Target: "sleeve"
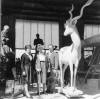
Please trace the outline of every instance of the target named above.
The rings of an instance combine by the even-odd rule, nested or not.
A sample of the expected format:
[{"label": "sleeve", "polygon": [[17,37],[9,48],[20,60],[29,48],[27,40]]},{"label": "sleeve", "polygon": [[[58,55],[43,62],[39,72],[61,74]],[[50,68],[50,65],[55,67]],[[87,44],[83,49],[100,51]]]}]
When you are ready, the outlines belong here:
[{"label": "sleeve", "polygon": [[41,40],[41,45],[44,45],[42,38]]},{"label": "sleeve", "polygon": [[57,70],[58,69],[59,61],[58,53],[55,53],[55,69]]},{"label": "sleeve", "polygon": [[21,57],[21,69],[24,70],[26,69],[24,67],[25,59],[24,53]]},{"label": "sleeve", "polygon": [[49,62],[48,55],[46,55],[45,59],[46,67],[47,72],[49,69]]},{"label": "sleeve", "polygon": [[34,39],[34,43],[33,43],[35,47],[36,43],[36,39]]}]

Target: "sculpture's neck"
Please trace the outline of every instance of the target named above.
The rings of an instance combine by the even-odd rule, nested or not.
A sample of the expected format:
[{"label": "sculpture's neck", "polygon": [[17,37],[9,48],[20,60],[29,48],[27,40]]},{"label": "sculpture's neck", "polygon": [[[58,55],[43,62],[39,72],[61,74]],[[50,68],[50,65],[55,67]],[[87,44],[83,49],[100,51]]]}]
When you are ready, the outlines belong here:
[{"label": "sculpture's neck", "polygon": [[80,37],[79,36],[77,32],[78,31],[74,31],[71,35],[72,43],[73,41],[74,46],[79,47],[81,43]]}]

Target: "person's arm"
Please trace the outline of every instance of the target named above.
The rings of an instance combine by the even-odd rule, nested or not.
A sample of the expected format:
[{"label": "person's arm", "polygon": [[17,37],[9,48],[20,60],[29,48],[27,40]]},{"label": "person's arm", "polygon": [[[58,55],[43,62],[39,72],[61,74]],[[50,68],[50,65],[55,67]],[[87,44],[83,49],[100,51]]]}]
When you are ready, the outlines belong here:
[{"label": "person's arm", "polygon": [[10,52],[12,52],[12,49],[10,47]]},{"label": "person's arm", "polygon": [[55,52],[55,70],[57,70],[58,69],[59,61],[58,53]]},{"label": "person's arm", "polygon": [[25,59],[24,53],[21,57],[21,70],[24,71],[25,69],[24,67]]},{"label": "person's arm", "polygon": [[46,69],[48,73],[50,70],[49,66],[50,68],[49,63],[48,53],[47,52],[45,60],[46,62]]},{"label": "person's arm", "polygon": [[44,43],[42,39],[40,39],[40,44],[43,45],[44,45]]}]

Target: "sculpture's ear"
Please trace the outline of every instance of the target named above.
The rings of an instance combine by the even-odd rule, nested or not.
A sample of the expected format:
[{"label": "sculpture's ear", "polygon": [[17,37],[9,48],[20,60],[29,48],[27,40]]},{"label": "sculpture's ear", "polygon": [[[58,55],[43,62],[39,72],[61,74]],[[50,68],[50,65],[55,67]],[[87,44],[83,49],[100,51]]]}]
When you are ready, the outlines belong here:
[{"label": "sculpture's ear", "polygon": [[74,26],[77,24],[77,20],[73,20],[71,23],[73,27]]}]

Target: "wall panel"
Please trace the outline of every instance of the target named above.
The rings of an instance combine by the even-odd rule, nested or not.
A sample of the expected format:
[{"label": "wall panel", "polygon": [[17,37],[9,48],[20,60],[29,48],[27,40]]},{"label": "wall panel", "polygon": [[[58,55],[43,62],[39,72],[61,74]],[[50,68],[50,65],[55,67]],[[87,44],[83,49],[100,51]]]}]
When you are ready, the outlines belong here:
[{"label": "wall panel", "polygon": [[24,46],[31,43],[30,40],[30,36],[31,38],[30,34],[31,36],[30,31],[30,22],[28,21],[24,21],[24,36],[23,34],[24,38]]},{"label": "wall panel", "polygon": [[40,34],[40,38],[44,40],[42,41],[45,41],[44,32],[45,34],[44,29],[44,23],[40,21],[39,23],[38,21],[38,33]]},{"label": "wall panel", "polygon": [[34,39],[36,38],[37,28],[37,22],[33,21],[35,22],[31,22],[31,44],[34,49]]},{"label": "wall panel", "polygon": [[52,37],[51,36],[51,24],[49,23],[45,23],[45,43],[44,41],[45,45],[46,50],[47,49],[49,44],[51,44]]},{"label": "wall panel", "polygon": [[39,21],[22,20],[21,20],[16,20],[16,43],[15,41],[16,45],[16,48],[25,48],[23,47],[27,44],[31,44],[33,48],[34,48],[34,47],[33,43],[35,38],[36,38],[36,34],[39,33],[41,39],[43,39],[45,49],[48,49],[48,45],[51,44],[53,44],[59,46],[59,24],[55,22]]},{"label": "wall panel", "polygon": [[52,24],[52,44],[57,45],[59,45],[59,35],[58,37],[59,29],[59,25],[57,24]]},{"label": "wall panel", "polygon": [[19,48],[23,48],[23,21],[21,20],[17,20],[17,22],[15,28],[16,33],[15,38],[15,43],[16,49],[18,47]]}]

